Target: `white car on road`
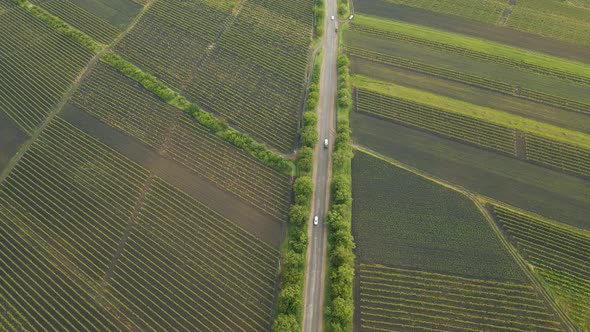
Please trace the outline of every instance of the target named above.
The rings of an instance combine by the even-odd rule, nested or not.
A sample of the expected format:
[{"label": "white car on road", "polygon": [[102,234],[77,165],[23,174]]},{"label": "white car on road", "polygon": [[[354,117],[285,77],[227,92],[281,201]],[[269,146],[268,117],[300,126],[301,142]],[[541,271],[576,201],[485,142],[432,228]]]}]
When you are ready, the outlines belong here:
[{"label": "white car on road", "polygon": [[333,21],[334,20],[334,16],[331,16],[331,20]]},{"label": "white car on road", "polygon": [[315,215],[314,220],[314,225],[318,225],[319,220],[317,215],[316,217]]},{"label": "white car on road", "polygon": [[328,148],[329,142],[327,138],[325,139],[324,140],[324,148]]}]

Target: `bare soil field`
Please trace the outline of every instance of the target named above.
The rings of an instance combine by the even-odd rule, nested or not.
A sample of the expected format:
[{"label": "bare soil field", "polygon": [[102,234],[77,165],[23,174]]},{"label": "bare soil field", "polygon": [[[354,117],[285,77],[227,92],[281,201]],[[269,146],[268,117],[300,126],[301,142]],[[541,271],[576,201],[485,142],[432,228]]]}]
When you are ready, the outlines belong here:
[{"label": "bare soil field", "polygon": [[138,140],[119,131],[107,125],[88,114],[70,105],[61,116],[102,142],[113,148],[178,188],[192,195],[212,209],[222,214],[227,218],[240,225],[264,241],[278,248],[283,238],[284,224],[279,220],[263,212],[232,194],[220,188],[212,182],[178,162],[160,155],[157,151]]},{"label": "bare soil field", "polygon": [[554,40],[536,35],[513,30],[460,17],[443,14],[391,3],[381,0],[360,0],[355,2],[355,10],[366,14],[428,26],[435,28],[482,38],[518,47],[528,49],[582,62],[590,63],[590,48]]},{"label": "bare soil field", "polygon": [[11,158],[15,155],[21,145],[29,136],[24,132],[9,119],[4,113],[0,112],[0,174]]}]

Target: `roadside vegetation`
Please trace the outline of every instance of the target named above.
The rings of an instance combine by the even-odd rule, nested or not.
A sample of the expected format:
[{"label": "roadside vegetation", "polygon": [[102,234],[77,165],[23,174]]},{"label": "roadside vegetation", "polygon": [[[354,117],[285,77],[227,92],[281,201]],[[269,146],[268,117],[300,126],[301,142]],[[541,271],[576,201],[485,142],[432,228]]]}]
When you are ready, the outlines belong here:
[{"label": "roadside vegetation", "polygon": [[289,224],[282,257],[281,283],[277,301],[278,305],[272,330],[276,332],[301,332],[303,314],[307,245],[308,241],[308,223],[311,217],[311,202],[313,194],[313,181],[314,149],[318,141],[317,122],[317,110],[319,98],[319,87],[322,59],[322,53],[318,52],[314,60],[311,80],[308,89],[300,136],[301,146],[298,151],[297,166],[298,176],[293,185],[294,203],[289,210]]},{"label": "roadside vegetation", "polygon": [[337,102],[337,122],[336,127],[337,133],[332,159],[331,207],[326,219],[328,224],[328,250],[329,264],[327,273],[328,279],[326,283],[329,287],[326,291],[326,307],[325,311],[326,321],[325,325],[328,331],[352,331],[354,307],[353,296],[353,287],[355,271],[355,256],[353,252],[355,245],[351,229],[352,208],[351,161],[353,156],[351,147],[349,143],[351,139],[349,117],[352,105],[351,86],[349,70],[349,61],[345,55],[339,54],[337,60],[338,79]]}]

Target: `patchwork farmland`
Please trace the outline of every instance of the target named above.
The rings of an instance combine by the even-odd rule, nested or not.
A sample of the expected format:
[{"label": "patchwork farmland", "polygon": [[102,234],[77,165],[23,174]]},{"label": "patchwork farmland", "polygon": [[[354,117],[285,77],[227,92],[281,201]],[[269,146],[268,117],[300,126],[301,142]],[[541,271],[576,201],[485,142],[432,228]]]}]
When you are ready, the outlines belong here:
[{"label": "patchwork farmland", "polygon": [[[502,1],[354,0],[354,19],[342,28],[342,52],[350,58],[353,110],[350,116],[354,153],[352,168],[353,217],[352,222],[356,259],[354,327],[360,331],[447,331],[470,330],[502,331],[557,330],[589,330],[585,280],[590,264],[583,251],[590,210],[589,154],[590,102],[590,54],[587,49],[590,12],[584,2],[538,1]],[[487,234],[487,241],[470,238],[474,234]],[[493,242],[495,250],[484,249]],[[460,208],[462,200],[471,203]],[[478,232],[468,228],[482,227]]]},{"label": "patchwork farmland", "polygon": [[0,331],[590,331],[590,0],[48,0],[0,0]]},{"label": "patchwork farmland", "polygon": [[[0,0],[0,153],[0,262],[3,277],[0,283],[0,331],[131,331],[166,330],[271,331],[277,308],[283,244],[293,193],[294,162],[275,151],[293,152],[297,145],[299,120],[304,103],[313,31],[313,3],[287,1],[275,4],[264,1],[163,1]],[[120,55],[133,73],[108,60]],[[227,67],[228,63],[239,63],[241,68]]]}]

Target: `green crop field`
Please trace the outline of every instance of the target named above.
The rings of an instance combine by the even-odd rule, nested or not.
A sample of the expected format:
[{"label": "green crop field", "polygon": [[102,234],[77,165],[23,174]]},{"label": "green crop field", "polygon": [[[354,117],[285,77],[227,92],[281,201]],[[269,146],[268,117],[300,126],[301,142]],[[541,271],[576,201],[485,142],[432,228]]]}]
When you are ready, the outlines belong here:
[{"label": "green crop field", "polygon": [[521,280],[522,276],[475,205],[461,194],[415,175],[367,154],[357,151],[353,160],[353,232],[357,246],[356,252],[360,262],[396,266],[484,278],[512,280]]},{"label": "green crop field", "polygon": [[0,286],[3,311],[2,327],[9,329],[40,330],[197,329],[261,330],[269,325],[277,271],[278,251],[189,196],[179,191],[63,120],[55,118],[0,187],[0,216],[3,237],[2,264],[5,275]]},{"label": "green crop field", "polygon": [[309,58],[312,26],[312,5],[293,1],[274,4],[259,1],[227,2],[216,4],[203,1],[192,1],[189,5],[181,1],[156,1],[131,32],[116,47],[117,52],[127,59],[154,74],[164,81],[185,92],[187,96],[208,111],[221,115],[231,123],[258,139],[285,152],[291,152],[294,148],[298,123],[298,116],[302,106],[307,64]]},{"label": "green crop field", "polygon": [[[538,330],[589,329],[588,289],[589,259],[584,252],[590,227],[590,144],[590,76],[589,53],[584,48],[590,41],[590,14],[586,1],[528,0],[517,1],[411,0],[360,0],[355,3],[356,15],[351,23],[342,28],[343,50],[351,59],[353,110],[351,124],[353,142],[358,150],[353,161],[353,228],[360,274],[357,278],[355,324],[361,330],[512,330],[519,331]],[[499,275],[473,273],[486,256],[470,264],[468,258],[461,259],[472,271],[440,256],[453,252],[451,244],[460,244],[476,258],[484,241],[468,245],[471,234],[453,224],[465,218],[465,212],[428,202],[429,187],[408,184],[408,171],[421,174],[464,193],[473,200],[488,202],[496,206],[493,214],[480,207],[499,248],[511,254],[508,260],[528,277],[517,281],[496,269]],[[511,293],[512,300],[496,298],[488,304],[490,289],[477,296],[464,287],[472,282],[496,288],[504,297],[505,287],[521,287],[522,294]],[[366,154],[388,161],[410,171],[377,169],[368,163]],[[457,278],[458,289],[445,290],[439,279]],[[431,230],[421,224],[436,227],[433,221],[447,217],[452,221]],[[533,213],[536,217],[507,208],[504,204]],[[429,194],[437,199],[449,201],[446,196]],[[463,311],[466,302],[476,307]],[[462,235],[455,239],[449,232],[457,232]]]},{"label": "green crop field", "polygon": [[388,331],[417,329],[421,330],[440,329],[457,331],[486,330],[503,330],[526,331],[530,330],[561,331],[562,327],[532,286],[528,284],[475,204],[461,194],[357,150],[353,162],[353,232],[358,260],[356,293],[357,327],[361,330],[373,330]]},{"label": "green crop field", "polygon": [[390,331],[409,330],[431,330],[470,331],[478,330],[495,331],[562,331],[562,327],[546,309],[542,300],[537,297],[533,288],[529,285],[505,281],[501,282],[436,273],[388,267],[381,265],[360,264],[360,325],[362,330]]},{"label": "green crop field", "polygon": [[32,133],[57,104],[60,99],[70,88],[92,56],[91,52],[79,44],[54,31],[48,26],[29,15],[22,9],[18,7],[9,0],[0,0],[0,14],[0,41],[0,53],[2,57],[0,64],[0,106],[2,111],[27,133]]},{"label": "green crop field", "polygon": [[542,281],[555,296],[566,314],[584,330],[590,330],[590,233],[575,229],[565,227],[555,222],[550,222],[499,206],[495,206],[494,210],[498,222],[514,245],[522,254]]},{"label": "green crop field", "polygon": [[291,199],[291,186],[289,177],[270,168],[243,151],[238,150],[178,110],[164,102],[135,82],[129,79],[112,67],[100,62],[72,98],[72,104],[108,124],[138,139],[168,157],[181,163],[190,169],[269,214],[282,220],[286,220],[286,215]]}]

